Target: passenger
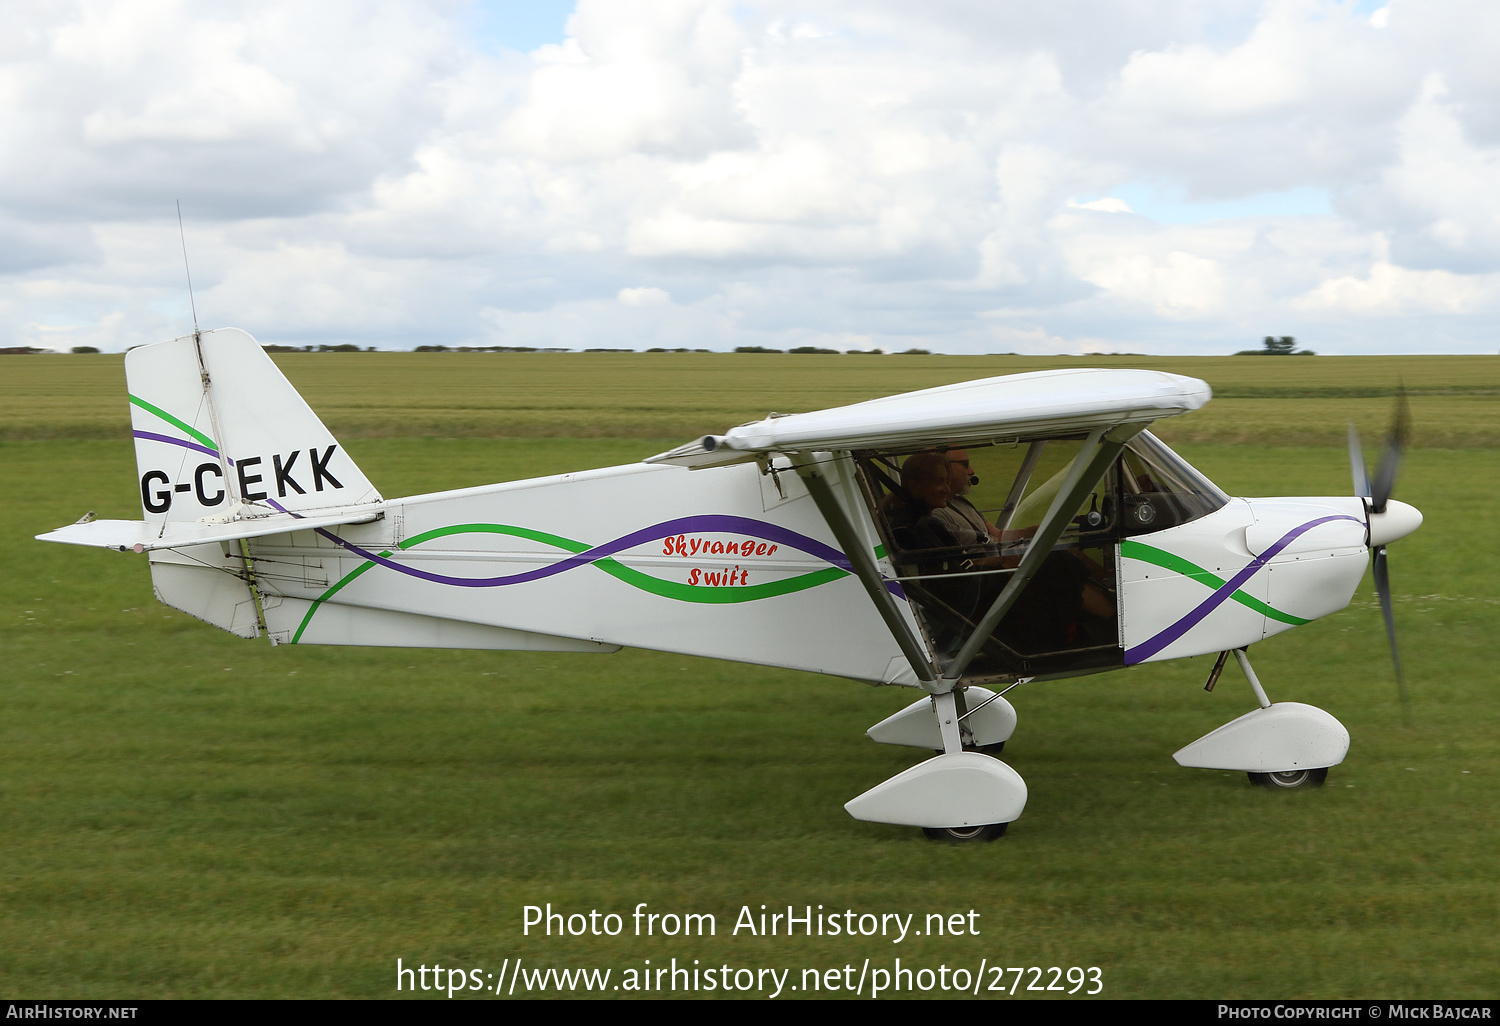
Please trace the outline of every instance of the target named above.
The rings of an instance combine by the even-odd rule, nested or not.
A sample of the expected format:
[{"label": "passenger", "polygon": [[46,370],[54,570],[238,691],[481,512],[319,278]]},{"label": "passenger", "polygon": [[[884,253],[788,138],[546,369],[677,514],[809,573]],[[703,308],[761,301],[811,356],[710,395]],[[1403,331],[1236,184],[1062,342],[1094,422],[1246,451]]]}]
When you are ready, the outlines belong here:
[{"label": "passenger", "polygon": [[892,554],[905,575],[913,572],[923,580],[908,583],[919,605],[923,608],[936,646],[941,650],[956,650],[966,633],[980,593],[979,578],[970,575],[946,576],[972,569],[972,563],[948,527],[933,514],[946,508],[952,496],[948,460],[940,453],[926,452],[910,455],[901,468],[901,489],[889,495],[882,505],[897,552]]},{"label": "passenger", "polygon": [[[952,497],[948,460],[941,453],[923,452],[909,456],[900,469],[901,489],[887,497],[883,506],[896,545],[905,552],[921,553],[927,550],[947,549],[946,558],[964,558],[952,550],[959,548],[959,540],[949,528],[935,513],[945,510]],[[923,569],[921,573],[944,572],[941,567]]]}]

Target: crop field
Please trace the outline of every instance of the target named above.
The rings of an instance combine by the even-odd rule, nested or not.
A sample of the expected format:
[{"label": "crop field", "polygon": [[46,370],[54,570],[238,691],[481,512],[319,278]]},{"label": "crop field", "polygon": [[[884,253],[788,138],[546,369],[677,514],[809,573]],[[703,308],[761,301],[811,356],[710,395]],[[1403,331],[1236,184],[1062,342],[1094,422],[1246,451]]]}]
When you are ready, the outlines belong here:
[{"label": "crop field", "polygon": [[[1016,1001],[1063,996],[1055,991],[990,992],[993,967],[1098,968],[1104,998],[1495,998],[1500,946],[1500,711],[1494,666],[1500,620],[1500,357],[1097,359],[640,354],[370,354],[281,355],[278,362],[386,496],[623,463],[775,410],[793,412],[974,377],[1064,365],[1148,366],[1206,378],[1220,398],[1158,432],[1232,495],[1347,494],[1346,422],[1355,421],[1374,460],[1399,378],[1411,396],[1415,433],[1395,494],[1424,511],[1424,528],[1389,549],[1412,723],[1404,724],[1379,611],[1367,578],[1350,609],[1258,644],[1251,655],[1272,700],[1308,701],[1338,715],[1354,737],[1348,758],[1319,790],[1273,793],[1250,787],[1243,775],[1177,768],[1170,753],[1255,704],[1234,666],[1205,694],[1208,657],[1016,689],[1019,729],[1004,754],[1031,790],[1026,812],[997,843],[948,847],[907,829],[853,821],[841,804],[922,757],[865,739],[864,729],[918,696],[824,677],[636,650],[607,655],[281,647],[239,640],[153,601],[143,557],[32,541],[91,509],[103,518],[140,516],[119,357],[0,358],[0,924],[0,988],[9,997],[447,997],[447,991],[397,990],[396,964],[500,974],[504,967],[611,970],[609,988],[646,968],[791,970],[781,997],[840,996],[866,970],[964,970],[984,997]],[[785,937],[732,932],[742,909],[828,913],[964,914],[959,934]],[[524,933],[523,908],[550,904],[554,912],[622,915],[619,936]],[[714,936],[635,936],[631,914],[643,902],[648,913],[713,914]],[[686,992],[675,996],[768,996],[772,990]],[[965,997],[937,986],[891,997]]]}]

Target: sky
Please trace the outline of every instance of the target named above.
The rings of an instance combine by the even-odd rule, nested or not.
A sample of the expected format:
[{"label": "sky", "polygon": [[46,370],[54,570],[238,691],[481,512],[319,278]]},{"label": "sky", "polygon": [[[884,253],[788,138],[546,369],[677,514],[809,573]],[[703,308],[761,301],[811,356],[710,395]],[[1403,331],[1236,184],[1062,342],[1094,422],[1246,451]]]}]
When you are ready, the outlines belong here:
[{"label": "sky", "polygon": [[749,346],[967,353],[1223,355],[1287,334],[1322,354],[1500,353],[1500,3],[1471,0],[586,0],[9,0],[0,47],[0,346],[125,348],[191,332],[184,244],[201,327],[239,326],[266,343],[412,348],[418,345],[730,349]]}]

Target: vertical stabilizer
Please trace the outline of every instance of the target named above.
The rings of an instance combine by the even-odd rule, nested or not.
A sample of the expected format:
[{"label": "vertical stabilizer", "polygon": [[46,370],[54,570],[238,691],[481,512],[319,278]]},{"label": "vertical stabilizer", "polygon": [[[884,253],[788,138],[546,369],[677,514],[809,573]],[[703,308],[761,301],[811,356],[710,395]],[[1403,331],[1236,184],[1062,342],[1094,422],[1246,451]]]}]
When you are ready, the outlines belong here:
[{"label": "vertical stabilizer", "polygon": [[131,350],[125,362],[144,516],[148,524],[195,520],[225,520],[277,511],[304,512],[380,501],[380,495],[256,341],[244,331],[227,327]]},{"label": "vertical stabilizer", "polygon": [[[162,538],[169,524],[197,521],[229,522],[281,512],[300,514],[378,502],[380,495],[260,346],[244,331],[227,327],[131,350],[125,361],[143,511],[148,533]],[[245,541],[154,550],[150,556],[154,591],[160,601],[243,637],[254,637],[264,629],[264,600]]]}]

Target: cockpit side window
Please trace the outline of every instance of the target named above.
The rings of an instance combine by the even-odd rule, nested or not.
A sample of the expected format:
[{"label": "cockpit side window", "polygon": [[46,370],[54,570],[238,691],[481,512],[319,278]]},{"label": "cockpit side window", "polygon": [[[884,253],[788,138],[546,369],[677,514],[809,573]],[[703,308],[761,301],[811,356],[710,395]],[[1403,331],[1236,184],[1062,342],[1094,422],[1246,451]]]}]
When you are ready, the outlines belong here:
[{"label": "cockpit side window", "polygon": [[1128,443],[1118,465],[1119,498],[1121,506],[1120,533],[1127,536],[1163,530],[1198,519],[1221,508],[1229,502],[1229,497],[1209,480],[1149,432],[1143,432]]}]

